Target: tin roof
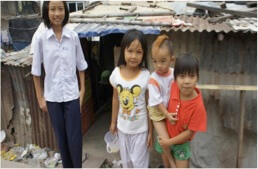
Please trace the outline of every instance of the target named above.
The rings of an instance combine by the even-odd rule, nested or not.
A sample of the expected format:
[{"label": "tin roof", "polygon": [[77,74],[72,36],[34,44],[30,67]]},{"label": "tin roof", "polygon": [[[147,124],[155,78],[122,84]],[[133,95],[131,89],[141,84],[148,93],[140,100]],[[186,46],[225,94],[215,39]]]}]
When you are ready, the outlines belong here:
[{"label": "tin roof", "polygon": [[181,15],[174,17],[177,19],[179,19],[187,23],[191,23],[193,25],[191,26],[187,26],[181,25],[177,27],[176,26],[168,28],[167,27],[163,27],[164,30],[168,31],[172,30],[176,31],[180,30],[184,32],[187,31],[193,32],[196,31],[201,32],[205,31],[209,32],[213,31],[218,32],[223,32],[227,33],[231,31],[236,32],[230,25],[225,22],[210,24],[209,21],[210,17],[202,18],[201,18],[197,16],[196,17],[192,16]]},{"label": "tin roof", "polygon": [[[238,18],[230,19],[230,18],[220,22],[210,23],[210,19],[213,17],[209,17],[207,13],[200,17],[195,16],[195,8],[187,6],[187,1],[179,2],[167,2],[155,1],[151,3],[147,2],[135,2],[135,1],[128,3],[131,5],[125,5],[120,2],[115,2],[111,1],[109,2],[103,2],[88,10],[71,13],[71,22],[83,23],[84,24],[89,23],[93,23],[100,24],[102,29],[105,27],[110,30],[112,27],[111,33],[116,33],[115,29],[118,25],[123,27],[131,25],[144,25],[149,24],[149,26],[159,26],[163,30],[187,31],[188,30],[192,32],[196,31],[200,32],[205,31],[211,32],[212,31],[219,32],[223,32],[227,33],[231,31],[236,32],[248,32],[257,33],[257,17],[255,18],[248,17],[244,18]],[[237,10],[241,11],[251,10],[244,5],[235,4],[231,2],[227,2],[227,9],[232,10]],[[217,7],[220,5],[215,2],[198,2],[198,4],[205,5],[212,7]],[[170,13],[169,15],[165,15],[159,16],[159,13]],[[141,15],[139,14],[145,14],[147,13],[152,13],[152,16]],[[222,15],[227,16],[228,14],[221,13]],[[127,12],[131,10],[134,12]],[[177,25],[179,21],[181,24]],[[90,28],[90,25],[86,26]],[[133,16],[131,15],[136,14]]]},{"label": "tin roof", "polygon": [[78,33],[79,37],[85,37],[104,36],[113,33],[125,33],[127,30],[135,28],[134,29],[140,30],[145,34],[159,34],[160,32],[160,27],[158,26],[148,26],[130,25],[114,24],[110,24],[92,23],[79,23],[74,29],[74,31]]},{"label": "tin roof", "polygon": [[18,66],[21,67],[30,66],[32,62],[32,57],[29,56],[30,50],[31,45],[30,45],[25,48],[21,50],[16,52],[6,53],[6,57],[1,58],[0,62],[5,64],[6,65]]},{"label": "tin roof", "polygon": [[[220,22],[210,23],[211,18],[206,15],[202,16],[194,16],[194,8],[186,6],[186,2],[170,2],[152,1],[152,3],[135,1],[129,2],[130,5],[121,4],[126,2],[109,1],[105,2],[99,2],[96,6],[89,9],[84,13],[80,11],[70,14],[70,20],[81,20],[81,23],[78,22],[65,25],[70,29],[78,33],[79,37],[85,37],[104,36],[113,33],[124,33],[128,30],[134,28],[140,30],[145,34],[159,34],[161,30],[170,31],[187,31],[194,32],[196,31],[201,32],[205,31],[210,32],[214,31],[227,33],[232,32],[245,32],[257,33],[257,18],[247,18],[249,17],[234,19],[230,19]],[[31,66],[32,58],[29,54],[33,49],[33,39],[31,45],[20,51],[5,54],[9,57],[1,58],[1,62],[6,65],[21,66]],[[247,9],[243,5],[239,5],[230,3],[226,5],[232,9]],[[45,29],[42,22],[38,28],[36,33]],[[168,13],[173,13],[173,15],[165,15],[159,16],[154,14]],[[145,13],[150,13],[154,16],[140,16]],[[110,17],[107,15],[115,15],[114,17]],[[127,11],[132,10],[133,12],[129,13]],[[83,13],[84,18],[80,17]],[[103,14],[102,18],[98,17]],[[125,15],[122,17],[118,15]],[[209,3],[213,5],[215,3]]]}]

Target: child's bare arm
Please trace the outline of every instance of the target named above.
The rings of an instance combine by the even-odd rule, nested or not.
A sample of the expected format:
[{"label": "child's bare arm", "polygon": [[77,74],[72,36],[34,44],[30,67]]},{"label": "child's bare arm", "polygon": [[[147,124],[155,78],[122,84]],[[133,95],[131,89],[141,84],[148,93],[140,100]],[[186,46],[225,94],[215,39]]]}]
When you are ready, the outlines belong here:
[{"label": "child's bare arm", "polygon": [[[147,147],[152,147],[153,140],[152,135],[153,137],[153,127],[152,122],[149,116],[149,112],[147,108],[148,118],[148,134]],[[147,90],[145,97],[146,101],[146,105],[148,105],[148,102],[149,94]]]},{"label": "child's bare arm", "polygon": [[164,104],[165,103],[162,103],[158,104],[158,107],[161,112],[166,116],[167,116],[169,112],[167,110]]},{"label": "child's bare arm", "polygon": [[160,111],[164,114],[169,121],[169,122],[173,123],[172,124],[178,120],[177,118],[173,117],[174,114],[173,113],[169,113],[166,108],[164,104],[165,103],[162,103],[158,104],[158,107]]},{"label": "child's bare arm", "polygon": [[117,125],[116,127],[117,122],[117,118],[118,114],[119,106],[118,93],[116,89],[114,88],[113,87],[113,91],[112,106],[112,116],[110,130],[112,133],[116,132],[117,128],[116,129]]},{"label": "child's bare arm", "polygon": [[159,140],[158,140],[160,144],[162,147],[166,147],[171,146],[177,144],[182,144],[186,142],[193,136],[194,132],[194,131],[188,129],[184,131],[175,137],[168,139],[164,138],[160,136],[159,135]]}]

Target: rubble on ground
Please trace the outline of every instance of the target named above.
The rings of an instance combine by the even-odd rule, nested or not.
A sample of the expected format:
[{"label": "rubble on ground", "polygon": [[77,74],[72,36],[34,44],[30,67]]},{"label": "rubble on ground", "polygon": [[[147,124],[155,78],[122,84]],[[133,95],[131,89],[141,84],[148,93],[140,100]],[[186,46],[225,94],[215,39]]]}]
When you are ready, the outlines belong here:
[{"label": "rubble on ground", "polygon": [[38,146],[34,144],[28,144],[24,147],[23,147],[18,144],[8,143],[1,143],[1,158],[7,160],[17,162],[25,163],[33,167],[40,168],[52,168],[57,167],[58,163],[62,163],[61,159],[60,154],[53,151],[49,148],[45,147],[46,148],[41,148]]}]

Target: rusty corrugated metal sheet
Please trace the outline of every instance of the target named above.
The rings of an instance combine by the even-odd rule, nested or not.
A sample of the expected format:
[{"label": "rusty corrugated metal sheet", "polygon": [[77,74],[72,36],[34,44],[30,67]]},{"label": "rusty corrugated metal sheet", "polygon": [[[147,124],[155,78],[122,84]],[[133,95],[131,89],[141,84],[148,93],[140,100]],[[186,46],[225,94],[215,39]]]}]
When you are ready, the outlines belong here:
[{"label": "rusty corrugated metal sheet", "polygon": [[[39,108],[36,96],[35,91],[33,80],[33,76],[29,73],[29,75],[27,75],[25,83],[26,83],[25,88],[25,92],[28,99],[28,103],[31,109],[30,114],[31,112],[32,120],[32,143],[36,143],[42,147],[48,147],[57,150],[57,141],[54,134],[54,130],[53,130],[49,116],[49,114],[41,111]],[[30,73],[30,67],[27,67],[29,71]],[[41,82],[43,83],[43,78],[41,78]]]},{"label": "rusty corrugated metal sheet", "polygon": [[[228,33],[232,31],[235,32],[242,32],[246,33],[248,32],[257,33],[257,18],[246,18],[228,19],[214,24],[207,21],[212,18],[205,14],[204,13],[203,17],[194,17],[194,12],[196,8],[186,6],[187,2],[179,2],[167,1],[165,2],[155,2],[155,8],[151,7],[148,2],[132,2],[130,7],[135,7],[138,9],[133,13],[139,13],[149,11],[153,12],[157,11],[161,12],[176,11],[176,15],[173,17],[192,24],[194,26],[184,26],[182,25],[178,27],[173,26],[163,27],[160,28],[168,31],[173,30],[177,31],[180,30],[184,32],[187,31],[193,32],[195,31],[202,32],[204,31],[211,32],[211,31]],[[108,2],[105,4],[100,4],[95,7],[90,9],[86,11],[88,22],[82,23],[79,25],[84,25],[83,29],[80,30],[76,33],[81,34],[87,34],[91,24],[90,20],[97,24],[101,25],[101,31],[109,30],[112,34],[117,28],[117,24],[108,23],[101,23],[101,21],[110,21],[114,20],[125,21],[129,18],[133,21],[137,19],[143,23],[146,18],[154,18],[157,16],[138,16],[133,19],[133,17],[127,17],[121,18],[117,17],[97,18],[90,18],[90,16],[99,15],[106,15],[109,13],[116,14],[127,13],[119,9],[124,6],[119,2]],[[250,9],[243,5],[230,4],[228,4],[229,9],[234,10],[232,9],[243,11]],[[199,2],[211,5],[219,6],[219,3],[215,2]],[[120,24],[118,25],[122,26],[133,26],[128,23]],[[79,11],[71,14],[71,16],[83,13]],[[101,33],[97,32],[97,36],[101,36]],[[240,28],[236,26],[237,24],[242,25]],[[169,18],[173,16],[163,16]],[[158,22],[158,19],[155,21]],[[233,22],[237,22],[236,24]],[[162,20],[159,21],[162,22]]]},{"label": "rusty corrugated metal sheet", "polygon": [[30,50],[31,46],[30,45],[25,48],[21,50],[16,52],[6,53],[6,57],[2,58],[1,58],[0,62],[4,64],[5,65],[9,65],[23,67],[30,66],[32,63],[32,57],[30,55]]},{"label": "rusty corrugated metal sheet", "polygon": [[[225,35],[224,40],[219,41],[215,32],[195,32],[169,31],[171,32],[166,32],[172,40],[174,45],[174,55],[179,56],[186,52],[190,52],[199,59],[200,67],[200,78],[198,82],[200,84],[236,85],[257,85],[257,36],[250,33],[242,34],[231,32]],[[203,99],[207,101],[217,101],[218,103],[216,110],[223,118],[223,125],[226,127],[238,132],[239,128],[239,105],[240,101],[239,92],[229,91],[211,91],[203,91]],[[257,92],[248,92],[245,99],[246,104],[245,108],[246,110],[245,129],[257,133]]]},{"label": "rusty corrugated metal sheet", "polygon": [[11,121],[11,122],[13,126],[13,135],[15,139],[14,142],[20,144],[24,146],[31,143],[31,118],[30,111],[24,89],[25,87],[24,78],[24,72],[16,67],[12,67],[6,66],[6,68],[10,75],[11,80],[11,84],[10,85],[12,88],[14,103],[14,107],[13,112],[3,112],[6,113],[13,113],[13,117]]},{"label": "rusty corrugated metal sheet", "polygon": [[[31,143],[39,145],[41,147],[48,147],[52,149],[57,150],[58,148],[57,143],[49,116],[49,114],[41,111],[38,105],[36,94],[34,87],[33,77],[30,72],[31,72],[32,58],[29,53],[30,46],[25,49],[18,52],[7,53],[7,57],[1,59],[2,65],[2,69],[6,71],[2,71],[1,74],[5,73],[2,79],[1,87],[10,86],[13,90],[14,104],[14,108],[13,113],[15,117],[11,120],[15,130],[13,134],[13,141],[18,143],[22,145],[31,144]],[[83,106],[82,121],[82,128],[84,133],[89,129],[90,125],[94,122],[95,118],[94,102],[91,93],[90,81],[89,72],[86,71],[86,89],[89,89],[86,91],[85,98],[87,95],[86,101]],[[1,110],[3,114],[1,119],[8,119],[10,115],[11,111],[6,111],[6,109],[11,110],[12,104],[10,103],[3,106],[4,102],[2,102]],[[1,96],[3,100],[10,100],[11,98],[9,90],[2,91]],[[44,76],[41,76],[41,82],[43,83]],[[8,80],[7,75],[9,75],[9,82]],[[7,126],[4,122],[5,126]]]},{"label": "rusty corrugated metal sheet", "polygon": [[12,131],[13,126],[11,124],[10,126],[10,121],[13,117],[13,112],[14,104],[12,88],[10,84],[11,84],[11,79],[9,73],[6,68],[6,67],[2,65],[1,68],[1,129],[4,130],[7,136],[10,140],[14,140],[14,139],[11,133]]},{"label": "rusty corrugated metal sheet", "polygon": [[[58,149],[57,144],[52,127],[48,113],[41,112],[38,106],[32,75],[30,73],[30,66],[24,66],[24,63],[28,63],[24,56],[22,63],[21,61],[19,65],[23,65],[23,67],[19,66],[15,66],[9,62],[10,65],[2,65],[2,70],[5,70],[0,74],[3,74],[2,79],[1,87],[4,89],[4,86],[8,85],[11,87],[12,91],[7,90],[2,90],[1,96],[3,101],[1,103],[1,107],[5,107],[6,109],[1,108],[2,117],[7,117],[1,120],[4,124],[7,123],[7,124],[3,126],[13,126],[9,129],[5,128],[2,129],[8,130],[12,130],[12,134],[9,138],[16,143],[18,143],[24,146],[32,143],[40,146],[41,147],[48,147],[52,149],[57,150]],[[13,97],[13,111],[8,111],[12,108],[6,108],[12,106],[11,101],[8,105],[5,100],[9,100]],[[2,121],[9,118],[11,113],[11,120],[7,122]],[[8,76],[12,80],[8,80]],[[19,61],[22,57],[18,59]],[[15,60],[12,61],[15,63]]]}]

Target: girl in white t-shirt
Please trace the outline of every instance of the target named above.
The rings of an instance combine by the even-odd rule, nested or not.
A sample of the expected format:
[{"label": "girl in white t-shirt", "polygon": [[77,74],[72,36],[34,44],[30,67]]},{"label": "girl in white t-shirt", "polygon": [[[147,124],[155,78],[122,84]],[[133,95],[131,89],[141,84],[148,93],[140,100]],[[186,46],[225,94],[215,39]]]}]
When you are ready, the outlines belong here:
[{"label": "girl in white t-shirt", "polygon": [[[160,35],[154,42],[152,46],[152,58],[155,71],[151,74],[148,87],[149,91],[149,103],[148,107],[150,116],[150,118],[153,122],[155,129],[157,132],[158,136],[162,136],[166,138],[170,138],[169,137],[166,126],[165,120],[167,117],[170,121],[174,118],[168,113],[167,108],[170,95],[170,89],[171,83],[174,79],[173,72],[173,68],[170,68],[170,64],[174,62],[173,49],[173,45],[171,41],[166,35]],[[176,168],[175,162],[169,148],[163,150],[157,149],[155,143],[155,147],[158,152],[162,154],[163,163],[165,168]]]},{"label": "girl in white t-shirt", "polygon": [[110,77],[110,82],[114,89],[113,91],[112,110],[112,118],[110,130],[113,134],[117,131],[120,145],[120,154],[122,161],[123,168],[148,168],[149,164],[149,151],[148,147],[152,146],[152,131],[151,122],[148,115],[146,107],[147,106],[146,101],[148,100],[147,91],[148,83],[150,74],[147,68],[147,43],[144,34],[136,29],[132,29],[125,33],[121,43],[121,49],[120,56],[117,67],[113,71]]}]

